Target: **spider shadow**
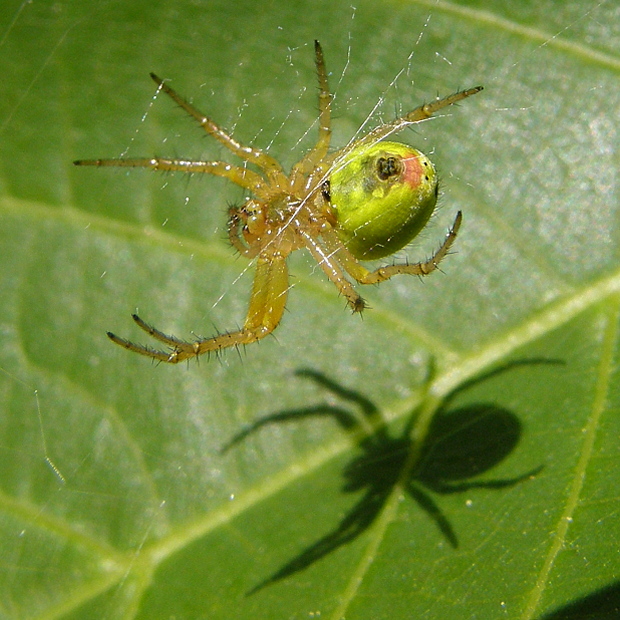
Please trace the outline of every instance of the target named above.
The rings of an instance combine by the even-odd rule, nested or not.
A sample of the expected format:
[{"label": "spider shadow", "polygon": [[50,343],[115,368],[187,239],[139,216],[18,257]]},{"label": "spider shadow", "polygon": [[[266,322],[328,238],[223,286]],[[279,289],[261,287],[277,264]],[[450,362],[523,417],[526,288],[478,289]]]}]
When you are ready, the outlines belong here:
[{"label": "spider shadow", "polygon": [[[528,359],[509,363],[461,385],[446,397],[433,418],[418,464],[404,484],[404,490],[435,523],[440,532],[454,549],[458,548],[458,539],[454,528],[432,496],[465,492],[475,489],[497,490],[511,487],[532,477],[543,469],[539,466],[513,478],[489,480],[475,480],[476,476],[485,473],[503,460],[516,448],[522,433],[521,423],[511,411],[489,403],[478,403],[458,408],[451,407],[455,397],[467,389],[500,374],[524,365],[563,363],[556,360],[542,359]],[[362,493],[361,497],[335,528],[310,546],[246,594],[251,595],[269,585],[301,571],[362,534],[377,518],[397,483],[402,483],[401,475],[412,446],[410,435],[417,416],[414,411],[401,434],[392,436],[376,405],[362,394],[338,384],[318,371],[303,368],[294,374],[313,381],[358,410],[358,414],[350,408],[326,404],[283,411],[259,420],[235,436],[222,450],[227,451],[264,426],[308,417],[332,416],[347,433],[358,432],[360,453],[344,469],[343,493]],[[360,429],[366,429],[366,434],[360,433]]]}]

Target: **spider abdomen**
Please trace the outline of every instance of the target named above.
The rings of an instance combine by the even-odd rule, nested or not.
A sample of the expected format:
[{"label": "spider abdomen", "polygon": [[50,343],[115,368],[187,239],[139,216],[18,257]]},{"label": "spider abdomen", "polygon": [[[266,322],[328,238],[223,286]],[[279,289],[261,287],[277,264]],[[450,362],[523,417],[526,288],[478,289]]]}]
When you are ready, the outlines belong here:
[{"label": "spider abdomen", "polygon": [[335,169],[330,178],[330,200],[338,221],[337,231],[345,246],[357,259],[368,260],[385,257],[401,249],[415,237],[427,223],[435,208],[437,197],[437,176],[434,166],[427,156],[410,146],[393,142],[381,142],[368,146],[363,146],[348,152],[340,163],[336,158]]}]

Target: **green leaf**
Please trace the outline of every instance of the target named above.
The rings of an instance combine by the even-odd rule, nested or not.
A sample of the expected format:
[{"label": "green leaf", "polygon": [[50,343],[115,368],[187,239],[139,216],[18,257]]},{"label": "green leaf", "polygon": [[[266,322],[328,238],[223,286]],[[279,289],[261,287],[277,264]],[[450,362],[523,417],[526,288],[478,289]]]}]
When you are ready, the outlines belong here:
[{"label": "green leaf", "polygon": [[[620,313],[618,131],[620,29],[615,2],[355,2],[273,1],[30,3],[8,0],[0,18],[0,261],[0,330],[3,354],[0,363],[0,617],[13,618],[498,618],[616,617],[620,595],[618,493],[620,461],[619,320]],[[164,331],[183,337],[236,328],[244,320],[253,266],[236,257],[225,241],[226,207],[245,194],[220,179],[72,167],[74,158],[165,155],[210,159],[226,155],[156,89],[147,74],[153,70],[239,139],[268,150],[289,167],[316,139],[316,81],[311,42],[317,37],[323,44],[335,101],[333,146],[343,146],[352,136],[436,96],[483,83],[483,93],[398,137],[430,154],[439,171],[442,193],[439,211],[427,231],[398,259],[420,260],[435,250],[459,208],[465,216],[455,253],[426,281],[403,277],[363,291],[371,307],[360,321],[304,252],[292,257],[289,310],[274,337],[214,360],[178,366],[155,365],[108,342],[106,330],[145,342],[129,315],[135,311]]]}]

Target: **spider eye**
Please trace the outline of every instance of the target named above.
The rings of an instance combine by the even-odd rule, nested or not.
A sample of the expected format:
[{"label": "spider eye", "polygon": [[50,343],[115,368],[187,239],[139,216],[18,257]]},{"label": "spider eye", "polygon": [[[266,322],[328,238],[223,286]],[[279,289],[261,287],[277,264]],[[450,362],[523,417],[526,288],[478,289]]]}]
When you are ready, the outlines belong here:
[{"label": "spider eye", "polygon": [[331,190],[330,183],[329,179],[323,183],[322,188],[322,195],[325,200],[328,204],[331,200]]},{"label": "spider eye", "polygon": [[329,180],[329,193],[338,224],[336,228],[341,240],[357,259],[367,260],[385,257],[401,249],[415,237],[427,223],[435,207],[437,199],[437,176],[433,164],[423,153],[406,145],[393,142],[380,142],[370,146],[363,145],[350,150],[335,158],[334,169]]}]

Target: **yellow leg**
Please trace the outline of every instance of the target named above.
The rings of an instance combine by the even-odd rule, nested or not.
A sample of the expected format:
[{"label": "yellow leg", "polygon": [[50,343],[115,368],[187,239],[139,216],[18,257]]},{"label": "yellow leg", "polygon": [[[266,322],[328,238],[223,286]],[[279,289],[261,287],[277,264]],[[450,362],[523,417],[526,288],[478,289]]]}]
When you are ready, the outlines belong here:
[{"label": "yellow leg", "polygon": [[319,86],[319,95],[318,99],[319,105],[319,136],[316,144],[293,169],[291,176],[291,185],[295,186],[299,181],[299,176],[304,177],[311,173],[326,156],[329,150],[332,132],[331,127],[331,106],[333,97],[329,90],[326,69],[322,49],[320,43],[315,40],[315,63],[317,71]]},{"label": "yellow leg", "polygon": [[454,104],[483,90],[483,86],[478,86],[473,88],[458,92],[441,99],[437,99],[431,103],[420,106],[402,117],[395,120],[389,123],[381,125],[369,133],[356,143],[356,148],[375,143],[411,125],[427,119],[440,110],[446,107]]},{"label": "yellow leg", "polygon": [[187,173],[205,173],[226,178],[234,183],[251,191],[260,197],[266,195],[264,191],[267,185],[264,179],[257,173],[241,167],[218,161],[195,161],[178,159],[158,158],[117,158],[115,159],[75,160],[74,165],[81,166],[146,168],[157,171],[179,171]]},{"label": "yellow leg", "polygon": [[149,325],[136,315],[132,316],[137,325],[155,339],[170,347],[171,351],[162,351],[134,343],[108,332],[108,337],[117,344],[129,350],[163,362],[178,363],[206,353],[217,352],[223,349],[251,343],[263,338],[272,332],[280,322],[285,307],[288,289],[288,271],[285,258],[280,255],[267,258],[260,256],[257,260],[257,265],[250,304],[244,327],[240,330],[190,342],[184,341],[164,333]]},{"label": "yellow leg", "polygon": [[243,145],[229,135],[214,122],[181,97],[177,92],[166,84],[163,80],[151,72],[151,77],[165,93],[169,96],[183,109],[199,123],[203,129],[241,159],[253,163],[259,167],[280,186],[284,186],[287,178],[277,160],[259,149]]},{"label": "yellow leg", "polygon": [[419,276],[427,275],[438,269],[439,264],[448,253],[458,233],[462,220],[462,213],[459,211],[451,228],[448,232],[442,245],[432,257],[426,261],[414,264],[397,264],[380,268],[366,275],[363,279],[359,280],[362,284],[375,284],[386,280],[398,274],[421,275]]},{"label": "yellow leg", "polygon": [[[353,272],[349,270],[349,266],[347,260],[342,260],[344,253],[361,269],[367,271],[346,249],[334,232],[334,243],[327,250],[310,235],[303,231],[300,233],[309,251],[330,280],[334,283],[341,293],[346,299],[353,312],[361,312],[366,306],[365,302],[345,276],[340,266],[341,265],[354,276]],[[341,255],[340,250],[343,251]]]},{"label": "yellow leg", "polygon": [[[439,264],[448,253],[459,231],[462,220],[462,213],[459,211],[451,228],[448,232],[442,245],[432,257],[426,261],[413,264],[399,264],[382,267],[372,271],[363,266],[342,244],[334,230],[323,233],[324,243],[330,252],[330,256],[337,260],[348,273],[357,281],[362,284],[377,284],[399,274],[417,275],[421,276],[429,274],[437,269]],[[330,278],[340,288],[339,283]]]}]

